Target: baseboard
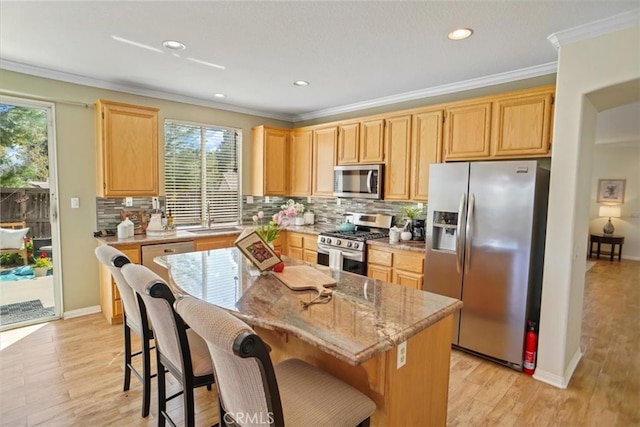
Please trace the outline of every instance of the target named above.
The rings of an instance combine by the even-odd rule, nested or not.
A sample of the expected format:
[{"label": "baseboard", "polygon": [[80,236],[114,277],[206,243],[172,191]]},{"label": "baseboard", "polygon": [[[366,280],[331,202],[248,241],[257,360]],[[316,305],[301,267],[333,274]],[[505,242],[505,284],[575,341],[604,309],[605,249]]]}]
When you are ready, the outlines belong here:
[{"label": "baseboard", "polygon": [[91,314],[100,313],[101,309],[100,305],[96,305],[98,306],[92,306],[66,312],[63,313],[63,319],[68,319],[72,318],[79,317]]},{"label": "baseboard", "polygon": [[579,348],[578,348],[562,376],[538,369],[534,372],[533,378],[537,380],[551,385],[558,388],[566,389],[573,374],[583,354]]}]

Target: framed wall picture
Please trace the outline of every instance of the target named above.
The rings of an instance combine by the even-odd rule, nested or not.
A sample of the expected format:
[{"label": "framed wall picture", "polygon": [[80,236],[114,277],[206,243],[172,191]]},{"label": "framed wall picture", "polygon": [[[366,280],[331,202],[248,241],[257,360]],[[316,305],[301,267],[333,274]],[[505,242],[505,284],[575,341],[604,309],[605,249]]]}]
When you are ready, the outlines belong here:
[{"label": "framed wall picture", "polygon": [[606,204],[620,204],[624,203],[624,198],[626,179],[599,179],[598,182],[597,198],[596,202]]},{"label": "framed wall picture", "polygon": [[235,244],[243,254],[246,257],[261,271],[266,271],[282,261],[276,254],[269,244],[268,244],[254,231],[247,233],[242,233],[235,242]]}]

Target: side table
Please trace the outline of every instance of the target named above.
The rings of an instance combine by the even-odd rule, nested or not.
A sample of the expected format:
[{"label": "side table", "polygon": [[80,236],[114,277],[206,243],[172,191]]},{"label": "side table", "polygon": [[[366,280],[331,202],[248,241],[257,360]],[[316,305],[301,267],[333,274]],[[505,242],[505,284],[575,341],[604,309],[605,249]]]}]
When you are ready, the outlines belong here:
[{"label": "side table", "polygon": [[590,243],[589,258],[591,258],[594,252],[593,247],[594,243],[597,243],[597,248],[596,255],[598,260],[600,258],[601,248],[601,244],[611,244],[610,261],[613,261],[616,245],[619,245],[618,252],[618,261],[622,260],[621,259],[622,248],[624,241],[624,236],[619,235],[597,234],[590,234]]}]

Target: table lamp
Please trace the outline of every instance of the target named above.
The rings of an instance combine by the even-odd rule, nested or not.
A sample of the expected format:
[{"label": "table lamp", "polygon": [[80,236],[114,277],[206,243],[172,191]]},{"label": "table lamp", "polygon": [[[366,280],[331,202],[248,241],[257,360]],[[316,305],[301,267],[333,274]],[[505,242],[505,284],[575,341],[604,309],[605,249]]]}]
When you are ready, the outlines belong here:
[{"label": "table lamp", "polygon": [[599,217],[609,217],[608,221],[605,224],[603,228],[603,233],[608,235],[612,235],[615,229],[611,221],[611,217],[619,218],[621,215],[621,211],[620,206],[600,206],[599,211]]}]

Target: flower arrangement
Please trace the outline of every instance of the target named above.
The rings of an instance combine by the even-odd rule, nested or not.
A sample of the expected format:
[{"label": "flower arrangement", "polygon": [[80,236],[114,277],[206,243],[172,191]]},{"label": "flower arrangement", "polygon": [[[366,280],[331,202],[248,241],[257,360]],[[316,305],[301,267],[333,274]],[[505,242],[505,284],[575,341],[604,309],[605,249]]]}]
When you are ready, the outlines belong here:
[{"label": "flower arrangement", "polygon": [[259,236],[269,244],[277,238],[281,228],[282,220],[283,216],[282,211],[274,214],[271,220],[269,220],[267,224],[264,224],[264,211],[260,211],[252,217],[253,221],[257,226],[256,231]]},{"label": "flower arrangement", "polygon": [[305,208],[302,203],[296,203],[293,199],[289,199],[285,204],[281,205],[282,213],[290,218],[295,217],[300,215],[304,212]]},{"label": "flower arrangement", "polygon": [[49,269],[52,267],[52,263],[51,259],[47,257],[47,253],[46,252],[41,254],[40,258],[35,258],[34,261],[33,268],[44,268]]}]

